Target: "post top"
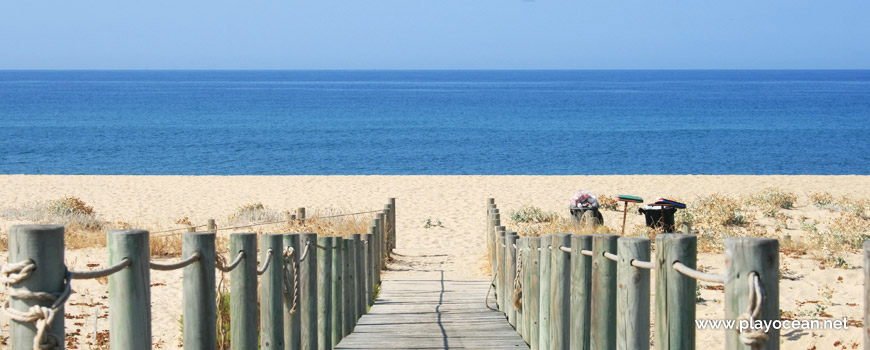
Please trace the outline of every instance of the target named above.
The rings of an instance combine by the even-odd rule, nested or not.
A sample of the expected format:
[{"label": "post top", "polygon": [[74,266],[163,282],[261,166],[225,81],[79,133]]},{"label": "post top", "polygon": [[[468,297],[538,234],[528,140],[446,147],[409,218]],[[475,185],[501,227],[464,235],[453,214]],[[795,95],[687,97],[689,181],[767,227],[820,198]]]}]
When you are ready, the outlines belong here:
[{"label": "post top", "polygon": [[15,225],[11,227],[10,232],[16,233],[17,232],[26,232],[29,234],[49,234],[56,233],[59,229],[62,233],[65,227],[58,225]]},{"label": "post top", "polygon": [[108,231],[107,235],[116,236],[130,236],[145,235],[149,235],[149,231],[140,229],[115,229]]}]

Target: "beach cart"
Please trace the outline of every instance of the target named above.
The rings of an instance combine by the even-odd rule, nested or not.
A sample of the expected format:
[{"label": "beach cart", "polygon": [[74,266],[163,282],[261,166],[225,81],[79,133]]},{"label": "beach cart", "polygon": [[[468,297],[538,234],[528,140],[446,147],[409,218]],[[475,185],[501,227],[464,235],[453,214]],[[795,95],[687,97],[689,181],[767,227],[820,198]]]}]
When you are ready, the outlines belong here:
[{"label": "beach cart", "polygon": [[638,213],[645,215],[645,222],[648,227],[655,228],[662,228],[664,233],[671,233],[675,232],[675,224],[674,215],[678,209],[685,209],[687,205],[677,202],[662,198],[658,198],[652,203],[643,207],[638,209]]}]

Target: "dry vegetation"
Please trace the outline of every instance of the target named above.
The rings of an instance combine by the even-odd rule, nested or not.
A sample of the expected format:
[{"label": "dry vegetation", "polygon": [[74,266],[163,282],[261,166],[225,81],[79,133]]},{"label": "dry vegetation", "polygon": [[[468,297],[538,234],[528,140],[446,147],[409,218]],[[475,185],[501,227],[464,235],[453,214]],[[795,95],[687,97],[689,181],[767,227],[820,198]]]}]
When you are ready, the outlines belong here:
[{"label": "dry vegetation", "polygon": [[[675,200],[687,203],[688,209],[677,211],[675,218],[676,226],[681,227],[683,223],[691,224],[693,234],[698,235],[699,252],[722,253],[725,237],[767,237],[780,239],[781,252],[792,255],[807,255],[823,263],[839,267],[847,266],[844,254],[859,252],[870,231],[870,217],[866,214],[870,207],[870,198],[836,197],[826,192],[806,194],[806,203],[800,203],[798,194],[777,188],[768,188],[758,193],[741,197],[714,194],[700,197],[688,202],[675,198]],[[553,232],[590,233],[591,229],[573,222],[567,217],[532,206],[527,205],[510,213],[507,227],[523,236],[536,236]],[[654,238],[660,231],[640,224],[626,228],[626,235]],[[607,227],[599,227],[596,232],[616,232]],[[800,213],[811,212],[816,219],[810,219]],[[611,196],[599,196],[599,204],[603,200]]]}]

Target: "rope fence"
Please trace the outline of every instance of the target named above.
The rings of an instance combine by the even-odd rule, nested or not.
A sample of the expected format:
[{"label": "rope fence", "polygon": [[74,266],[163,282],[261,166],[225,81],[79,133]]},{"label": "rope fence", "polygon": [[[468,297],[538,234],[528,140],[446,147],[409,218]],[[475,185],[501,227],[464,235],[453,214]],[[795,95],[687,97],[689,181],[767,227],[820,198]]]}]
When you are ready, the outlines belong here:
[{"label": "rope fence", "polygon": [[[340,217],[362,215],[383,212],[380,210],[368,211],[324,216],[320,216],[308,218],[294,218],[282,220],[263,222],[242,225],[225,227],[213,227],[208,230],[210,231],[231,230],[235,230],[243,228],[248,228],[267,225],[297,222],[301,222],[319,219],[327,219]],[[190,230],[195,230],[199,228],[209,228],[207,223],[206,225],[199,225],[159,231],[152,233],[152,237],[158,238],[170,236],[178,234],[177,231]]]},{"label": "rope fence", "polygon": [[[64,264],[64,227],[51,225],[12,226],[10,233],[9,262],[0,267],[1,294],[25,303],[6,303],[0,309],[10,320],[11,350],[42,350],[62,348],[65,342],[62,309],[72,293],[71,280],[108,278],[111,345],[112,349],[151,349],[150,283],[149,270],[166,271],[184,269],[183,290],[183,343],[186,348],[217,349],[215,273],[231,273],[231,341],[233,349],[256,349],[261,339],[278,340],[291,339],[291,348],[330,349],[351,332],[357,321],[373,303],[385,262],[395,245],[395,199],[391,198],[384,210],[318,217],[327,218],[380,212],[367,234],[353,234],[351,238],[318,237],[316,233],[276,234],[234,233],[230,235],[230,251],[238,252],[230,265],[215,249],[216,228],[212,223],[190,227],[209,227],[211,232],[183,232],[182,249],[188,257],[173,263],[158,263],[150,260],[149,237],[154,235],[145,230],[111,230],[106,234],[110,260],[105,268],[88,271],[70,271]],[[324,306],[330,314],[329,322],[323,322],[317,306],[317,296],[331,293],[337,296]],[[311,245],[319,248],[330,260],[308,259]],[[260,250],[266,249],[264,261],[256,262],[258,235],[261,239]],[[260,330],[251,326],[250,317],[257,314],[260,309]],[[320,271],[314,279],[318,264],[335,265],[329,272]],[[227,230],[281,222],[270,222],[223,228]],[[284,327],[285,314],[300,321]],[[296,253],[300,246],[304,246],[301,256]],[[297,212],[304,220],[304,208]],[[317,244],[318,239],[331,244]]]},{"label": "rope fence", "polygon": [[[536,237],[521,237],[501,226],[498,210],[493,199],[487,199],[487,239],[493,274],[490,289],[495,292],[496,307],[490,307],[487,293],[487,307],[504,313],[508,321],[533,349],[649,349],[652,338],[658,349],[695,349],[695,310],[697,281],[724,284],[724,319],[733,320],[741,327],[726,332],[725,349],[779,349],[779,330],[772,327],[758,328],[759,321],[779,320],[779,285],[778,241],[774,239],[752,238],[728,238],[725,243],[725,274],[707,273],[696,269],[697,236],[685,234],[658,234],[654,242],[656,257],[652,256],[652,242],[649,238],[625,237],[604,234],[578,235],[558,233]],[[650,270],[656,271],[655,285],[651,286]],[[870,262],[870,240],[864,250]],[[655,320],[650,319],[650,308],[655,305]],[[651,290],[652,286],[657,289],[653,300]],[[650,334],[650,325],[654,325],[654,336]]]}]

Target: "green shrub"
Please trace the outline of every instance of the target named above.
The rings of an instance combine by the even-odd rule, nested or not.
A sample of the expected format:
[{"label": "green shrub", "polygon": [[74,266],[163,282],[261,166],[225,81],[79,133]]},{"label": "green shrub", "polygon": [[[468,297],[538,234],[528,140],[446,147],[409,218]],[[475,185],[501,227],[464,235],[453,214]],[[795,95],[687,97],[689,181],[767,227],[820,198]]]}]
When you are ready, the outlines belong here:
[{"label": "green shrub", "polygon": [[523,205],[520,209],[512,210],[509,214],[512,221],[520,223],[534,223],[551,222],[558,219],[559,215],[553,212],[544,212],[541,208],[529,205]]}]

